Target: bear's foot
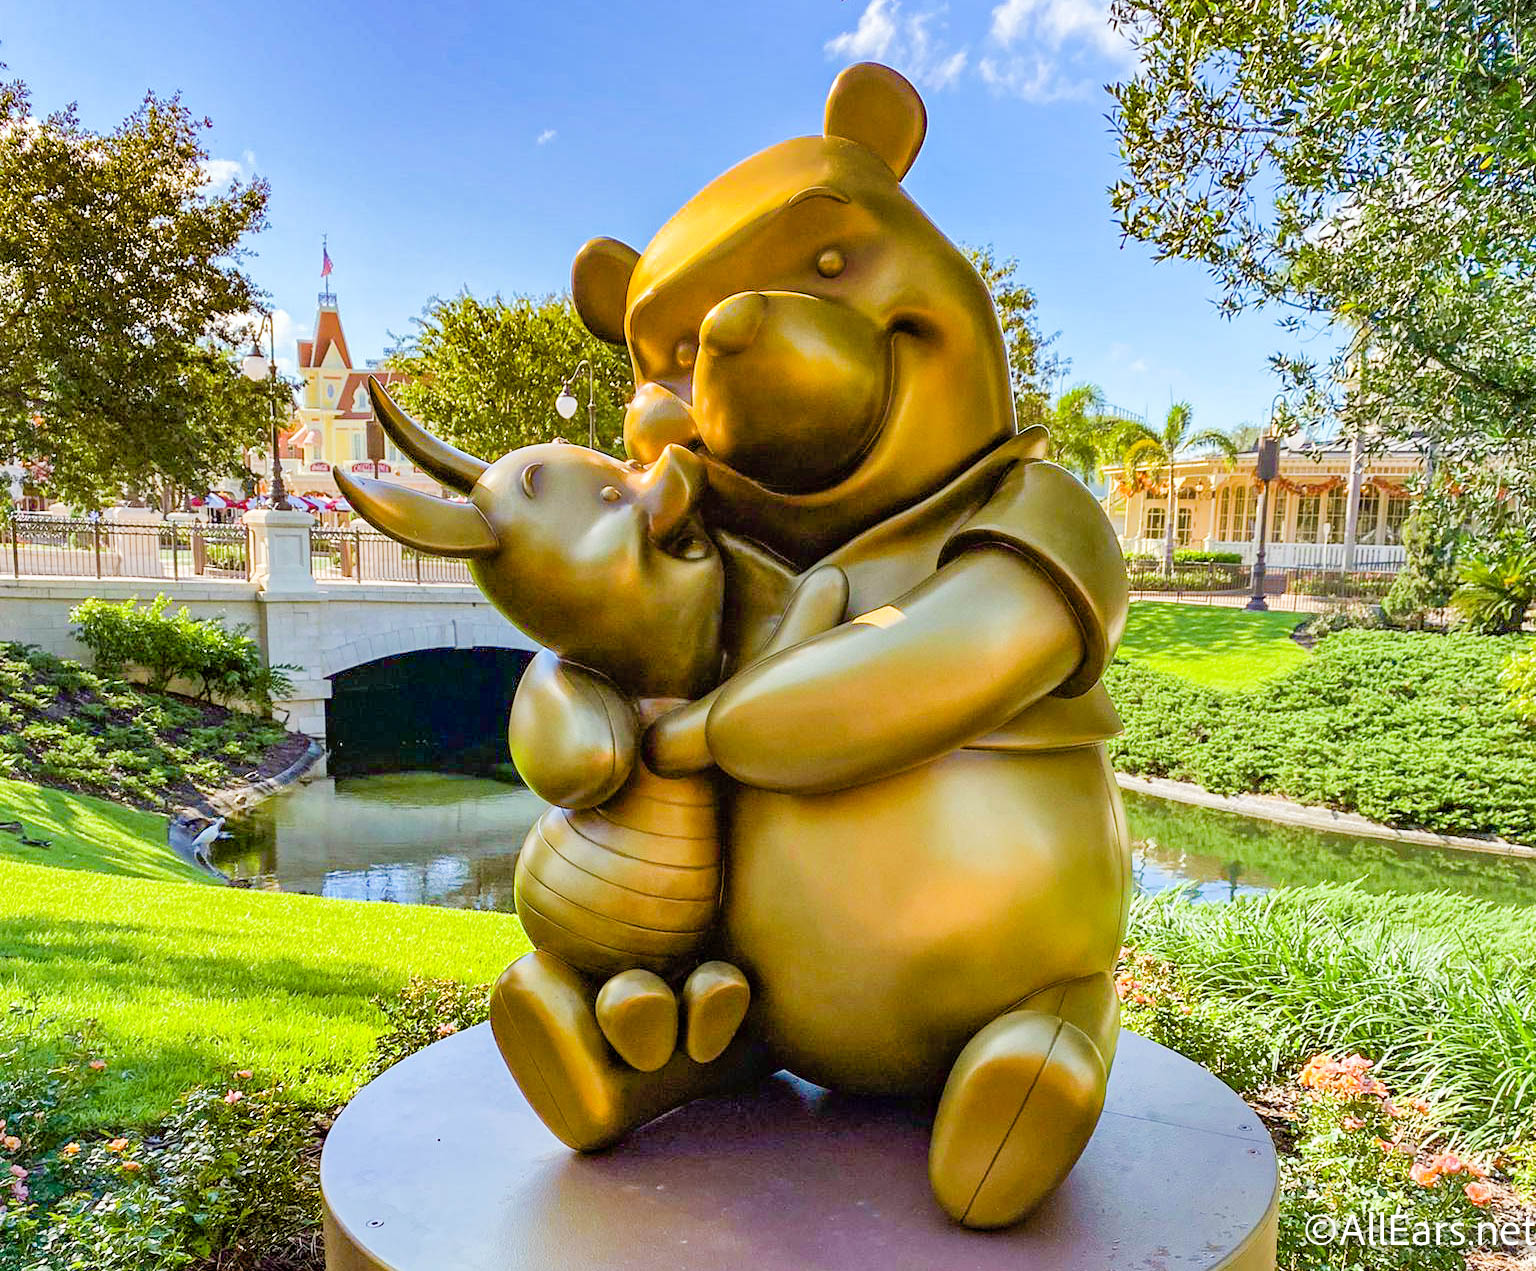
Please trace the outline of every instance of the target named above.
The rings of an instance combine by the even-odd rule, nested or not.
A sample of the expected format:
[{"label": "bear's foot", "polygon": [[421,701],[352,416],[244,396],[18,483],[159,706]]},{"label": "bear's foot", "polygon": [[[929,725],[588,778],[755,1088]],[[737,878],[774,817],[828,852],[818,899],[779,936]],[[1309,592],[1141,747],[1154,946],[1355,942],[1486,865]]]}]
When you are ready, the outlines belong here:
[{"label": "bear's foot", "polygon": [[[775,1067],[758,1041],[741,1031],[711,1064],[696,1063],[684,1050],[672,1050],[654,1071],[642,1071],[624,1060],[605,1036],[590,986],[578,972],[548,953],[534,950],[508,966],[491,993],[490,1020],[498,1048],[525,1098],[550,1131],[569,1147],[592,1152],[613,1145],[633,1129],[692,1099],[736,1088],[770,1073]],[[635,1019],[642,1022],[657,1004],[643,992],[648,986],[625,972],[614,998],[620,1007],[644,998]],[[622,1010],[610,1012],[610,1025],[627,1038],[630,1024]],[[674,997],[670,1009],[675,1039],[677,1009]]]},{"label": "bear's foot", "polygon": [[1059,1016],[1034,1010],[1015,1010],[986,1025],[964,1048],[950,1073],[939,1104],[930,1145],[929,1176],[936,1199],[951,1217],[969,1228],[1005,1227],[1025,1217],[1062,1182],[1089,1141],[1103,1107],[1107,1074],[1101,1052],[1084,1031]]}]

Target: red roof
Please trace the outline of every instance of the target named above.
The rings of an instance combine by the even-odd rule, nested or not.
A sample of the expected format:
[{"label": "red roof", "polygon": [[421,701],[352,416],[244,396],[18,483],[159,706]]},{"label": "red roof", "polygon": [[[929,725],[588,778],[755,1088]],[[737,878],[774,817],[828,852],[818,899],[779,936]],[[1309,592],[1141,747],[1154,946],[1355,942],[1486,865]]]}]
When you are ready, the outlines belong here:
[{"label": "red roof", "polygon": [[351,410],[351,404],[358,389],[369,376],[376,377],[384,386],[410,378],[402,372],[383,369],[366,369],[349,374],[343,386],[339,399],[342,407],[338,417],[342,419],[370,419],[374,417],[371,408],[360,412]]},{"label": "red roof", "polygon": [[332,345],[338,348],[343,366],[352,367],[350,355],[337,311],[334,307],[321,307],[318,311],[315,337],[312,342],[300,342],[300,366],[312,368],[321,366]]}]

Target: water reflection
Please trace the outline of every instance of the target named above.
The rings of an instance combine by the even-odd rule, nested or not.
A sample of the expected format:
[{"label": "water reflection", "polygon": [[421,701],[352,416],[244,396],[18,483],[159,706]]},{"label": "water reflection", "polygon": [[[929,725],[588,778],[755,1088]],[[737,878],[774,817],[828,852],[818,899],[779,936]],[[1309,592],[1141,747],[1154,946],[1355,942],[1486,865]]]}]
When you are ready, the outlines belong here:
[{"label": "water reflection", "polygon": [[230,876],[264,886],[341,898],[511,911],[514,859],[525,835],[545,805],[526,788],[484,778],[436,773],[401,773],[344,779],[318,779],[266,801],[245,817],[229,822],[231,838],[221,843],[215,861]]},{"label": "water reflection", "polygon": [[[511,911],[516,851],[544,805],[528,789],[492,780],[439,773],[399,773],[312,782],[279,795],[228,826],[233,836],[222,844],[215,860],[227,872],[254,885],[354,899]],[[1441,889],[1503,903],[1536,903],[1536,862],[1433,848],[1421,848],[1292,827],[1127,793],[1125,803],[1134,846],[1134,872],[1138,889],[1151,893],[1186,884],[1203,900],[1221,902],[1282,886],[1358,881],[1371,892],[1412,892]]]}]

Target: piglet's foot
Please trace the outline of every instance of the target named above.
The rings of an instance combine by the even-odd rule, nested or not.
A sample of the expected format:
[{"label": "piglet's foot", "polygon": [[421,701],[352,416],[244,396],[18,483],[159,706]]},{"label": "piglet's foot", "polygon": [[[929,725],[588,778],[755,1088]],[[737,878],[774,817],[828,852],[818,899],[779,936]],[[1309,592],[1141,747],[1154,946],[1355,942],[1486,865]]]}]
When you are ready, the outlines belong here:
[{"label": "piglet's foot", "polygon": [[687,1055],[697,1064],[708,1064],[720,1056],[735,1037],[745,1017],[751,994],[745,976],[735,967],[723,961],[709,961],[694,969],[683,986],[681,1004],[665,981],[650,971],[635,969],[618,974],[606,981],[596,998],[596,1016],[603,1034],[623,1061],[642,1073],[658,1070],[672,1057],[681,1031]]},{"label": "piglet's foot", "polygon": [[732,964],[722,961],[711,961],[702,964],[690,974],[683,988],[683,1002],[686,1019],[686,1048],[688,1056],[696,1063],[706,1064],[720,1056],[735,1037],[745,1017],[750,999],[749,985],[743,973]]},{"label": "piglet's foot", "polygon": [[[643,972],[622,972],[599,1006],[593,1004],[590,986],[578,972],[546,952],[534,950],[509,966],[491,992],[490,1020],[498,1048],[525,1098],[551,1132],[573,1149],[592,1152],[613,1145],[633,1129],[695,1098],[739,1087],[766,1074],[775,1066],[755,1039],[736,1027],[735,1036],[710,1063],[696,1062],[685,1049],[676,1048],[678,1006],[664,982],[659,993]],[[599,1021],[599,1009],[633,1058],[652,1063],[669,1028],[671,1038],[659,1067],[646,1071],[622,1057]],[[721,1012],[706,1009],[702,1017],[708,1021]],[[703,995],[713,1006],[717,994]]]},{"label": "piglet's foot", "polygon": [[622,1059],[637,1071],[650,1072],[659,1069],[671,1058],[676,1048],[679,1029],[679,1006],[675,994],[662,978],[648,970],[636,969],[623,972],[610,978],[598,993],[595,1008],[598,1023],[604,1035]]}]

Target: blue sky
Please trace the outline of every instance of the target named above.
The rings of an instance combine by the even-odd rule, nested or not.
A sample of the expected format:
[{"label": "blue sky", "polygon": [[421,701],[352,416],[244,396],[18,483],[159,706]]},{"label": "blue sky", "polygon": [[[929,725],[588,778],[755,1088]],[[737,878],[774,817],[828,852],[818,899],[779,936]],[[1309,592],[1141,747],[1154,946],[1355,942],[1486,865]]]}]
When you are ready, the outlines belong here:
[{"label": "blue sky", "polygon": [[1161,416],[1174,398],[1193,402],[1198,426],[1228,427],[1265,417],[1275,386],[1266,359],[1286,338],[1262,315],[1231,323],[1218,316],[1205,272],[1182,262],[1155,263],[1144,246],[1119,243],[1105,191],[1119,170],[1101,84],[1128,71],[1130,54],[1108,27],[1100,0],[767,0],[670,0],[407,4],[400,0],[194,5],[166,0],[94,2],[0,0],[0,61],[31,86],[41,112],[77,101],[87,125],[110,129],[149,90],[181,93],[191,110],[214,121],[209,143],[222,175],[257,172],[271,181],[270,227],[254,240],[253,274],[281,311],[285,361],[312,324],[323,233],[328,235],[343,319],[355,357],[376,357],[433,295],[563,290],[572,256],[586,238],[607,233],[640,247],[676,206],[717,172],[769,143],[819,129],[826,89],[842,64],[870,57],[894,64],[917,82],[929,107],[929,136],[906,185],[950,237],[1020,258],[1022,277],[1038,292],[1042,322],[1072,361],[1071,381],[1095,380],[1113,403]]}]

